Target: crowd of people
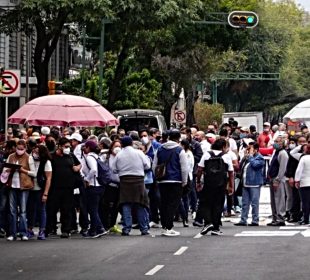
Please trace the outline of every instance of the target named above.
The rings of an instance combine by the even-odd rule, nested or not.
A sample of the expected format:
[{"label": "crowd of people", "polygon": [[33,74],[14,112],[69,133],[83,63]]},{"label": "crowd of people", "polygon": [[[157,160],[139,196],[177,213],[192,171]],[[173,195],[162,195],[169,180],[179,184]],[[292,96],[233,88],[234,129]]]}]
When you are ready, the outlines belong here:
[{"label": "crowd of people", "polygon": [[[193,218],[193,226],[199,227],[200,234],[222,235],[220,218],[240,214],[240,220],[235,226],[259,226],[259,210],[260,190],[263,185],[269,185],[272,214],[272,220],[267,226],[286,226],[286,221],[309,225],[310,203],[310,156],[310,139],[307,126],[301,127],[301,131],[293,134],[287,131],[285,124],[271,126],[268,122],[264,123],[264,130],[258,134],[255,126],[241,127],[233,118],[219,127],[215,124],[209,125],[206,132],[199,129],[196,125],[161,132],[155,128],[126,132],[122,129],[105,131],[95,135],[87,128],[32,127],[24,130],[8,129],[7,140],[1,142],[0,159],[0,236],[12,242],[18,238],[25,241],[35,237],[34,227],[39,227],[37,240],[45,240],[48,236],[57,235],[59,217],[61,238],[68,238],[73,234],[80,234],[86,238],[97,238],[108,233],[114,233],[129,236],[133,227],[139,229],[142,235],[148,235],[150,228],[162,228],[162,236],[177,236],[181,234],[173,228],[176,221],[182,222],[184,227],[189,227],[189,214]],[[252,209],[251,222],[247,222],[250,209]],[[122,228],[117,224],[120,219]]]}]

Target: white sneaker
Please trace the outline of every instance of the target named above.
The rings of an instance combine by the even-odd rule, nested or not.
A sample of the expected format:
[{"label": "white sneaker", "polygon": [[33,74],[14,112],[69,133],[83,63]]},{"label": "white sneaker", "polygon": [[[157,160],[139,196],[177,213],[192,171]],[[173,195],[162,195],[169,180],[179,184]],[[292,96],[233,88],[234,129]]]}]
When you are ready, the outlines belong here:
[{"label": "white sneaker", "polygon": [[28,241],[30,239],[26,236],[22,236],[21,239],[23,241]]},{"label": "white sneaker", "polygon": [[156,223],[152,221],[149,223],[149,227],[152,228],[159,228],[160,227],[159,224]]},{"label": "white sneaker", "polygon": [[192,215],[192,219],[195,220],[196,216],[196,212],[193,212]]},{"label": "white sneaker", "polygon": [[179,236],[180,234],[181,233],[176,231],[172,229],[170,230],[166,230],[165,234],[164,232],[163,235],[171,237],[175,236]]},{"label": "white sneaker", "polygon": [[7,237],[7,241],[13,241],[17,239],[12,236],[8,236],[10,237]]}]

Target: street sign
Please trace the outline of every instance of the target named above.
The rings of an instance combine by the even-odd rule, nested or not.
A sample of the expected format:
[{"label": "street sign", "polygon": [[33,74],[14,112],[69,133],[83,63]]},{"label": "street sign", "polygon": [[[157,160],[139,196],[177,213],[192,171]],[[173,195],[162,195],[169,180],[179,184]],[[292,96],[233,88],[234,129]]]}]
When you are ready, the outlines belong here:
[{"label": "street sign", "polygon": [[20,70],[7,70],[2,73],[2,74],[0,78],[0,97],[20,97],[20,83],[21,85],[20,78]]},{"label": "street sign", "polygon": [[186,123],[186,111],[184,110],[176,110],[174,113],[174,119],[176,123],[178,123],[182,124]]}]

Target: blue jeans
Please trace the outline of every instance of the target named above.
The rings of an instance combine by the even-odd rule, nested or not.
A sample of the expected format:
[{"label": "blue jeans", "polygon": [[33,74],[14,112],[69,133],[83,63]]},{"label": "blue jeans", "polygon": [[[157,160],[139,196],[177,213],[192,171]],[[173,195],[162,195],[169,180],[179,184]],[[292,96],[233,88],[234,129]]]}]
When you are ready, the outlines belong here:
[{"label": "blue jeans", "polygon": [[27,234],[27,223],[26,210],[27,202],[29,194],[29,191],[23,191],[19,189],[15,189],[11,188],[9,192],[10,217],[9,221],[10,225],[10,235],[16,237],[17,231],[17,225],[18,205],[20,208],[19,217],[20,215],[19,224],[19,232],[24,236],[28,235]]},{"label": "blue jeans", "polygon": [[98,187],[90,186],[86,188],[86,190],[87,206],[90,217],[90,230],[88,230],[92,233],[95,233],[99,231],[103,230],[103,225],[99,215],[99,203],[103,196],[104,191],[104,187]]},{"label": "blue jeans", "polygon": [[242,203],[241,222],[243,223],[247,223],[248,216],[249,210],[250,204],[252,208],[252,223],[254,223],[258,224],[259,222],[259,206],[260,192],[261,188],[259,187],[244,187],[242,191]]},{"label": "blue jeans", "polygon": [[123,232],[128,234],[131,230],[132,226],[132,209],[133,205],[134,205],[137,212],[137,218],[141,233],[144,233],[148,231],[148,221],[147,212],[145,208],[139,204],[135,203],[126,203],[122,205],[123,219]]},{"label": "blue jeans", "polygon": [[[28,226],[31,230],[34,227],[37,220],[39,221],[40,229],[41,230],[45,230],[46,226],[46,203],[42,203],[43,190],[40,190],[36,191],[31,191],[29,192],[29,196],[27,204],[27,216]],[[39,219],[36,218],[38,217]]]}]

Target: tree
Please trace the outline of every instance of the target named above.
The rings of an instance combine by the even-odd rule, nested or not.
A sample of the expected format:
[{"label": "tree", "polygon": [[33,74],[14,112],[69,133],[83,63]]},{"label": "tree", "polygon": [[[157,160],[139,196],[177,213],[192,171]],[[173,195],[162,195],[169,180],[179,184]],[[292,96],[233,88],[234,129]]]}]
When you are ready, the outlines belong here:
[{"label": "tree", "polygon": [[37,88],[37,96],[48,95],[48,65],[51,57],[56,47],[63,28],[64,24],[77,21],[82,24],[86,22],[93,22],[100,21],[102,17],[106,16],[113,17],[110,7],[111,4],[109,0],[63,0],[59,1],[45,0],[24,0],[12,8],[3,11],[0,20],[0,31],[9,34],[13,32],[24,32],[28,35],[34,33],[36,37],[36,44],[34,54],[34,67],[38,83]]}]

